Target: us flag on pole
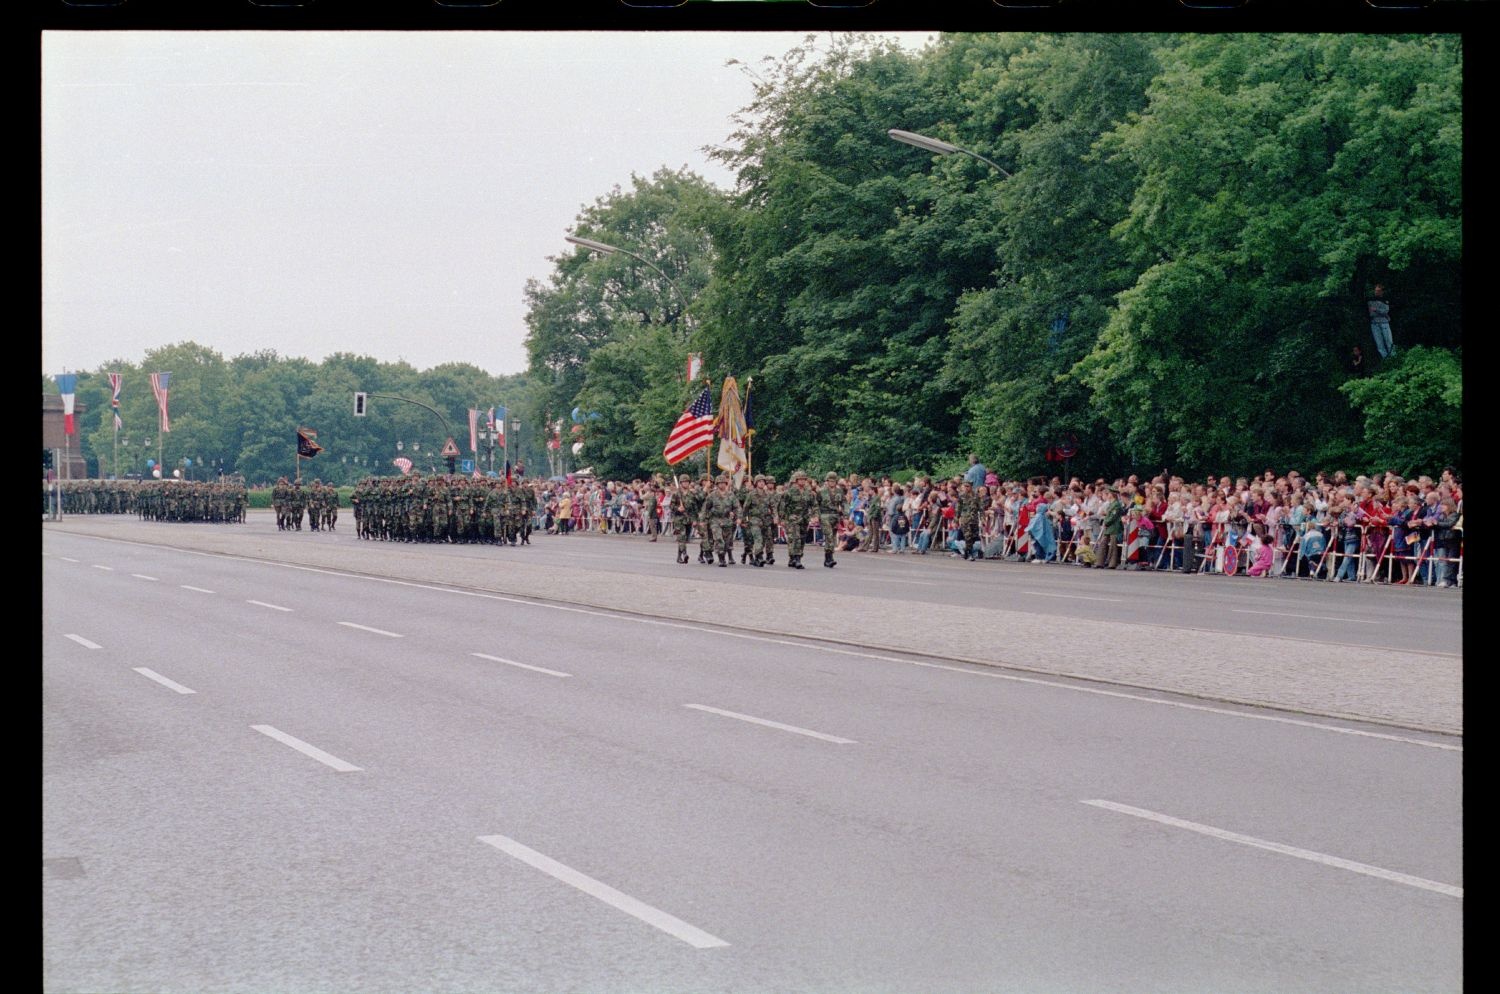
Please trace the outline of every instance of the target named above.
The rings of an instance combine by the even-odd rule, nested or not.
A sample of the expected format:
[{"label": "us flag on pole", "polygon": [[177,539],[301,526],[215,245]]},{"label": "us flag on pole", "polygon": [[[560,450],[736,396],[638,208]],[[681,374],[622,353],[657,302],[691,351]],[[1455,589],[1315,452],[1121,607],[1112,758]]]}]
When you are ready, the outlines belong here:
[{"label": "us flag on pole", "polygon": [[709,389],[705,387],[694,402],[680,416],[668,437],[664,450],[664,457],[669,465],[673,465],[690,455],[712,444],[714,432],[714,420]]},{"label": "us flag on pole", "polygon": [[170,432],[168,412],[168,388],[170,373],[166,372],[150,374],[150,381],[159,411],[160,431],[165,432]]}]

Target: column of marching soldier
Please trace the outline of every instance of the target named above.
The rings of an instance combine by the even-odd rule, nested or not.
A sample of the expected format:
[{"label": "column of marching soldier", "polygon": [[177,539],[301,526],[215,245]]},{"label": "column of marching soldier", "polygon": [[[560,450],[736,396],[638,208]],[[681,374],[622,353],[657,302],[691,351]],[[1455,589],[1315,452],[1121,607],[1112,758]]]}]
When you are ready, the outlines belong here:
[{"label": "column of marching soldier", "polygon": [[335,488],[315,479],[307,490],[303,490],[300,481],[290,482],[282,476],[272,488],[272,507],[276,518],[278,530],[301,531],[303,515],[306,511],[311,531],[335,531],[338,516],[339,496]]},{"label": "column of marching soldier", "polygon": [[826,474],[824,485],[815,488],[806,472],[793,473],[789,487],[778,495],[774,478],[767,474],[755,474],[749,486],[734,490],[731,476],[722,473],[715,481],[705,474],[696,485],[692,476],[680,475],[669,499],[678,546],[677,563],[689,563],[687,550],[693,526],[697,525],[700,538],[698,562],[723,567],[733,564],[733,539],[738,525],[745,546],[739,562],[758,566],[773,565],[778,523],[785,531],[788,550],[788,568],[801,569],[806,535],[811,522],[817,520],[823,536],[824,566],[834,568],[834,537],[849,496],[833,471]]},{"label": "column of marching soldier", "polygon": [[[789,568],[803,569],[804,546],[809,527],[816,520],[824,537],[824,566],[835,567],[833,538],[849,496],[832,471],[819,488],[800,470],[780,495],[770,474],[756,474],[749,485],[736,490],[729,475],[678,478],[667,499],[678,546],[677,563],[689,563],[688,547],[695,526],[699,537],[698,563],[726,566],[734,563],[732,548],[737,529],[744,542],[740,563],[773,566],[778,527],[785,529]],[[415,473],[401,478],[372,477],[359,482],[351,496],[358,538],[405,542],[472,543],[528,545],[539,501],[534,487],[526,482],[444,476],[425,478]],[[244,521],[249,499],[243,484],[115,481],[66,481],[61,485],[64,513],[135,513],[147,521]],[[335,530],[339,501],[337,489],[314,480],[309,489],[281,478],[273,488],[272,503],[279,530],[300,530],[306,512],[311,530]],[[654,508],[657,484],[648,491],[648,534],[656,541]]]},{"label": "column of marching soldier", "polygon": [[[242,483],[166,481],[71,480],[58,483],[63,514],[135,514],[143,520],[160,521],[195,521],[219,523],[243,523],[248,505],[248,492]],[[44,483],[44,511],[46,507],[46,487]]]},{"label": "column of marching soldier", "polygon": [[367,478],[355,487],[351,497],[359,538],[406,542],[468,543],[529,545],[532,525],[538,504],[535,488],[523,482],[492,478],[468,478],[456,476],[435,476],[427,478],[415,473],[401,478]]}]

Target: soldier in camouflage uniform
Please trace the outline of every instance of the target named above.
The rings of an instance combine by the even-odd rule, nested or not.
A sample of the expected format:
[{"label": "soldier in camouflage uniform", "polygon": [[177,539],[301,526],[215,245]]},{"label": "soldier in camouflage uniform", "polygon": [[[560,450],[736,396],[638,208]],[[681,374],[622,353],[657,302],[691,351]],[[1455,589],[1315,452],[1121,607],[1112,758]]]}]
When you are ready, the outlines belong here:
[{"label": "soldier in camouflage uniform", "polygon": [[783,495],[777,512],[787,531],[789,560],[788,568],[803,569],[802,560],[805,537],[810,517],[816,507],[816,494],[811,490],[809,477],[800,470],[793,474],[790,487]]},{"label": "soldier in camouflage uniform", "polygon": [[846,496],[835,472],[831,471],[825,474],[825,484],[817,491],[817,511],[820,523],[824,553],[824,565],[831,568],[837,565],[833,557],[837,533],[837,527],[846,506]]},{"label": "soldier in camouflage uniform", "polygon": [[306,495],[309,529],[315,532],[320,530],[323,521],[324,505],[324,493],[320,478],[313,480]]},{"label": "soldier in camouflage uniform", "polygon": [[289,509],[289,484],[285,477],[280,477],[272,488],[272,504],[277,524],[278,530],[286,530],[288,525]]},{"label": "soldier in camouflage uniform", "polygon": [[983,557],[981,552],[976,556],[974,547],[979,537],[980,516],[983,510],[981,496],[975,492],[972,484],[966,481],[961,484],[955,515],[964,544],[963,558],[968,561]]},{"label": "soldier in camouflage uniform", "polygon": [[765,565],[774,565],[774,554],[777,532],[776,512],[778,503],[774,477],[765,473],[762,483],[757,485],[757,489],[762,495],[757,505],[760,513],[760,529],[761,537],[760,552]]},{"label": "soldier in camouflage uniform", "polygon": [[289,522],[292,529],[298,531],[302,531],[302,519],[307,501],[307,495],[299,482],[295,482],[289,493]]},{"label": "soldier in camouflage uniform", "polygon": [[520,490],[522,499],[521,540],[521,545],[528,545],[538,507],[538,496],[534,485],[527,483],[522,479],[518,479],[518,486]]},{"label": "soldier in camouflage uniform", "polygon": [[717,555],[717,562],[720,567],[726,567],[732,559],[732,548],[735,525],[740,511],[739,499],[731,489],[731,478],[726,474],[720,474],[714,492],[710,494],[705,504],[707,518],[712,534],[713,547]]},{"label": "soldier in camouflage uniform", "polygon": [[701,500],[696,519],[696,524],[700,538],[699,563],[704,564],[713,564],[713,558],[711,553],[712,543],[711,530],[708,517],[708,498],[712,496],[715,488],[712,477],[706,474],[700,477]]},{"label": "soldier in camouflage uniform", "polygon": [[649,537],[650,542],[658,541],[659,520],[657,514],[659,503],[658,488],[654,481],[646,485],[645,491],[642,502],[642,518],[643,530]]},{"label": "soldier in camouflage uniform", "polygon": [[685,565],[688,561],[687,548],[694,520],[700,508],[701,498],[690,475],[684,474],[678,477],[678,486],[674,489],[671,499],[672,524],[678,545],[677,563]]},{"label": "soldier in camouflage uniform", "polygon": [[764,476],[757,474],[743,492],[741,527],[745,542],[745,547],[750,556],[749,561],[756,567],[765,566],[765,537],[764,524],[765,512],[768,502]]},{"label": "soldier in camouflage uniform", "polygon": [[338,517],[338,512],[340,499],[337,489],[331,485],[325,485],[325,528],[330,531],[335,530]]}]

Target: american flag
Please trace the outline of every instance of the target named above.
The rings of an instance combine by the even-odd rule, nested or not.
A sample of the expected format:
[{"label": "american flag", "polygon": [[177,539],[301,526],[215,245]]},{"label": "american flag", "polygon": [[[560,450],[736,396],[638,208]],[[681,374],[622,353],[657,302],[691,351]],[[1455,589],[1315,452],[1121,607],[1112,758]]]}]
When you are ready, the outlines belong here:
[{"label": "american flag", "polygon": [[150,381],[159,411],[160,428],[161,432],[170,432],[170,427],[168,413],[168,388],[170,372],[150,373]]},{"label": "american flag", "polygon": [[673,465],[690,455],[713,444],[714,420],[709,388],[705,387],[694,402],[680,416],[668,437],[664,450],[664,457],[669,465]]}]

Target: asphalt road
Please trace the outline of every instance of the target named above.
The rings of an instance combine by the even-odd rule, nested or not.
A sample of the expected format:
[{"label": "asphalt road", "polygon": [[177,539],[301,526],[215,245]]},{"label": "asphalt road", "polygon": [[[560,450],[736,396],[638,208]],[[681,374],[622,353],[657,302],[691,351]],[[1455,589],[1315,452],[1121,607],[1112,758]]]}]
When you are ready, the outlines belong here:
[{"label": "asphalt road", "polygon": [[[43,534],[44,988],[49,991],[1300,991],[1455,991],[1462,987],[1461,740],[959,665],[417,583],[59,534]],[[834,571],[690,567],[715,584],[851,583],[879,609],[877,571],[895,569],[955,591],[978,569],[1025,584],[1086,584],[1169,600],[1177,578],[851,556]],[[1443,602],[1436,591],[1357,590],[1269,580],[1250,597],[1337,597],[1374,619]],[[516,554],[597,558],[631,584],[674,569],[670,546],[649,546],[663,564],[629,568],[642,547],[586,538],[544,542]]]}]

